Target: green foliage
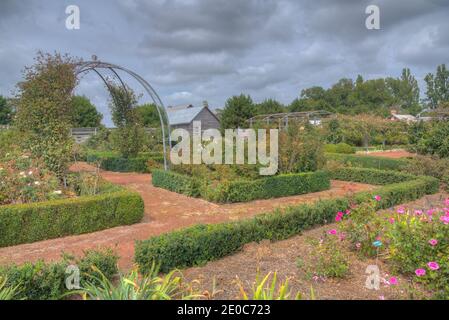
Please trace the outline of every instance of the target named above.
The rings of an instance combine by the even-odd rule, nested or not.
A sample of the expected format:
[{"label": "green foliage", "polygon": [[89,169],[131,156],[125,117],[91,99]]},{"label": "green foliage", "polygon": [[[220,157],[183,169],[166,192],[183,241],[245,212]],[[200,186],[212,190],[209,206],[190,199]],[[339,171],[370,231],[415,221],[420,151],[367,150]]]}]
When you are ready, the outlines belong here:
[{"label": "green foliage", "polygon": [[73,96],[72,99],[72,126],[76,128],[96,127],[100,127],[103,116],[102,114],[98,112],[96,108],[87,97],[83,96]]},{"label": "green foliage", "polygon": [[402,170],[404,171],[413,174],[431,176],[437,178],[444,183],[449,191],[449,159],[440,159],[435,157],[423,156],[417,156],[410,160],[407,166]]},{"label": "green foliage", "polygon": [[279,136],[279,173],[294,173],[320,170],[325,165],[325,160],[323,150],[323,142],[319,134],[318,129],[307,123],[305,124],[298,123],[289,125],[288,130],[281,132]]},{"label": "green foliage", "polygon": [[19,286],[19,285],[12,287],[7,286],[7,278],[5,279],[4,280],[1,276],[0,278],[0,301],[11,300],[13,300],[17,294],[17,293]]},{"label": "green foliage", "polygon": [[409,174],[396,171],[388,170],[382,170],[366,168],[339,168],[331,171],[331,178],[336,180],[351,181],[371,184],[376,185],[384,185],[401,182],[413,180],[416,176]]},{"label": "green foliage", "polygon": [[335,235],[331,235],[324,233],[320,239],[309,239],[311,246],[310,259],[310,263],[306,266],[302,268],[308,275],[313,276],[320,277],[343,278],[349,274],[349,259],[342,249],[342,241]]},{"label": "green foliage", "polygon": [[306,173],[281,175],[261,178],[254,180],[245,180],[241,179],[232,181],[223,181],[213,182],[213,187],[208,181],[168,171],[158,170],[153,170],[152,182],[154,186],[163,188],[190,196],[201,197],[211,201],[222,203],[245,202],[258,199],[266,199],[287,196],[309,193],[325,190],[330,188],[330,181],[327,173],[322,171]]},{"label": "green foliage", "polygon": [[320,201],[313,204],[303,204],[277,210],[273,212],[240,221],[209,225],[197,225],[151,238],[147,240],[136,242],[135,259],[143,271],[149,269],[154,261],[161,261],[161,272],[177,268],[181,268],[204,264],[205,262],[221,258],[240,250],[244,244],[265,239],[274,240],[285,239],[297,234],[304,230],[333,221],[336,212],[346,210],[349,206],[350,202],[361,203],[371,200],[375,194],[381,195],[382,199],[378,204],[378,208],[387,208],[394,205],[420,198],[426,194],[437,193],[439,186],[438,180],[428,177],[416,177],[416,179],[381,187],[374,192],[364,192],[356,194],[353,199],[342,198]]},{"label": "green foliage", "polygon": [[442,63],[442,65],[437,66],[436,74],[430,73],[426,75],[425,80],[427,86],[426,97],[426,101],[430,107],[430,108],[435,109],[444,104],[449,102],[449,70],[447,70],[446,65]]},{"label": "green foliage", "polygon": [[355,82],[352,79],[342,78],[330,88],[326,89],[316,86],[302,90],[300,97],[294,100],[289,107],[290,111],[295,112],[319,110],[325,110],[337,113],[351,115],[356,115],[364,113],[374,114],[380,116],[388,116],[390,106],[397,106],[408,112],[415,113],[420,110],[419,99],[419,89],[417,81],[411,73],[407,68],[403,70],[400,78],[387,78],[373,79],[365,81],[359,74]]},{"label": "green foliage", "polygon": [[422,139],[418,141],[416,146],[417,150],[420,154],[425,154],[434,155],[438,156],[442,158],[449,157],[449,126],[447,121],[433,121],[427,131],[424,135]]},{"label": "green foliage", "polygon": [[254,114],[257,115],[267,114],[282,113],[286,111],[284,106],[279,102],[273,99],[267,99],[262,102],[254,105]]},{"label": "green foliage", "polygon": [[[151,172],[153,168],[156,168],[159,164],[163,164],[164,159],[162,154],[157,153],[140,153],[137,157],[133,158],[126,158],[122,157],[116,153],[108,151],[106,152],[95,152],[89,151],[86,157],[86,161],[92,163],[99,163],[101,169],[109,171],[118,172],[135,172],[146,173]],[[152,164],[152,169],[150,166]]]},{"label": "green foliage", "polygon": [[340,154],[328,153],[324,156],[326,156],[327,160],[334,161],[343,165],[353,167],[370,168],[382,170],[402,170],[409,165],[409,159],[392,159],[384,157],[367,156],[357,155],[350,155]]},{"label": "green foliage", "polygon": [[65,287],[66,271],[67,266],[74,264],[80,268],[81,284],[82,286],[86,279],[98,273],[91,267],[101,268],[105,268],[105,276],[110,279],[118,272],[117,265],[118,257],[108,249],[104,251],[89,251],[85,253],[85,256],[79,259],[65,257],[62,261],[54,263],[47,263],[40,261],[33,263],[26,263],[20,266],[14,265],[4,266],[0,267],[0,277],[6,279],[6,286],[14,288],[17,287],[17,291],[13,299],[40,300],[55,300],[60,299],[69,292]]},{"label": "green foliage", "polygon": [[108,88],[111,94],[111,100],[109,106],[112,113],[112,119],[117,128],[111,135],[112,144],[121,154],[124,158],[136,157],[137,155],[142,149],[145,139],[145,132],[138,118],[138,114],[135,108],[136,108],[138,99],[133,91],[128,87],[123,87],[110,81],[108,84]]},{"label": "green foliage", "polygon": [[159,116],[156,105],[154,104],[143,104],[145,105],[136,106],[135,111],[139,120],[144,127],[153,128],[159,128],[161,125]]},{"label": "green foliage", "polygon": [[189,299],[196,296],[187,294],[188,288],[182,282],[182,274],[175,270],[162,277],[158,276],[158,270],[153,263],[153,266],[145,276],[141,277],[136,269],[132,270],[128,275],[120,275],[118,283],[114,284],[107,276],[103,275],[99,269],[95,268],[99,276],[90,276],[91,280],[86,282],[81,289],[76,292],[82,296],[85,300],[159,300],[185,299]]},{"label": "green foliage", "polygon": [[356,150],[355,149],[355,148],[345,143],[340,143],[336,144],[329,144],[325,145],[324,150],[325,152],[329,153],[348,154],[354,154]]},{"label": "green foliage", "polygon": [[0,206],[0,247],[32,242],[71,235],[87,233],[123,225],[128,225],[139,222],[143,218],[144,206],[143,201],[137,193],[123,190],[117,191],[114,187],[113,192],[98,195],[25,204]]},{"label": "green foliage", "polygon": [[11,124],[14,115],[14,111],[12,107],[10,102],[7,99],[0,95],[0,125],[7,125]]},{"label": "green foliage", "polygon": [[31,151],[34,157],[43,159],[48,167],[59,176],[63,178],[67,172],[72,153],[72,140],[70,136],[70,129],[72,110],[72,93],[76,85],[75,66],[76,61],[67,56],[44,54],[39,52],[36,59],[36,63],[31,67],[25,70],[25,80],[18,85],[17,108],[17,115],[15,124],[20,131],[27,135],[22,141],[23,147]]},{"label": "green foliage", "polygon": [[[271,284],[269,281],[270,275],[271,277],[271,272],[266,275],[265,277],[261,278],[259,272],[257,272],[255,283],[254,283],[250,293],[247,292],[243,283],[239,280],[237,284],[239,288],[240,294],[242,300],[289,300],[291,293],[289,289],[289,279],[287,278],[283,281],[278,284],[277,271],[272,275]],[[300,300],[302,295],[298,292],[294,298],[296,300]]]},{"label": "green foliage", "polygon": [[220,121],[222,130],[229,129],[244,128],[248,126],[246,121],[250,118],[254,116],[254,105],[252,100],[250,96],[242,94],[239,96],[234,96],[230,98],[226,101],[225,108],[221,111],[220,116]]}]

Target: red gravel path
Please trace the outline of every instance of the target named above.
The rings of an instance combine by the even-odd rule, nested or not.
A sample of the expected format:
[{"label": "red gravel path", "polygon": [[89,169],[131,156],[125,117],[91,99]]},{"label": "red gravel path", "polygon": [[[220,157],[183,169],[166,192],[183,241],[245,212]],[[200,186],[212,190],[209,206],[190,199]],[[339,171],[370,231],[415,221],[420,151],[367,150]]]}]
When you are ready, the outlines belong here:
[{"label": "red gravel path", "polygon": [[[151,236],[199,223],[216,223],[248,217],[280,207],[314,201],[321,199],[342,196],[348,193],[366,190],[372,190],[374,186],[363,184],[338,181],[332,181],[332,186],[330,190],[310,194],[267,200],[259,200],[246,203],[218,205],[201,199],[192,198],[151,186],[151,174],[101,172],[102,177],[109,181],[137,191],[141,194],[145,204],[145,215],[141,223],[128,226],[118,227],[87,234],[67,237],[8,247],[0,248],[0,264],[13,263],[21,263],[43,259],[47,261],[59,260],[62,252],[72,253],[76,255],[81,254],[83,250],[104,247],[112,247],[120,256],[119,266],[123,269],[132,268],[134,251],[134,241],[146,239]],[[72,170],[91,170],[91,166],[84,164],[79,164]]]}]

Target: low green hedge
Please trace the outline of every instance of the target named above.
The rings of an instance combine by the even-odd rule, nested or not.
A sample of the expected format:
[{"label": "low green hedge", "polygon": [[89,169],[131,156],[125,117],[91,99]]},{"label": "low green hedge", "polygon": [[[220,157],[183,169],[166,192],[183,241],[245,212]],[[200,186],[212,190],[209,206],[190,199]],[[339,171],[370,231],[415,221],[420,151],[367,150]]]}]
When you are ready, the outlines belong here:
[{"label": "low green hedge", "polygon": [[0,247],[8,246],[73,235],[87,233],[123,225],[128,225],[139,222],[143,218],[144,208],[144,202],[138,193],[119,188],[121,190],[98,195],[25,204],[0,206]]},{"label": "low green hedge", "polygon": [[183,268],[202,264],[208,261],[218,259],[238,251],[244,244],[255,241],[260,241],[264,239],[277,240],[285,239],[297,234],[304,230],[333,221],[336,212],[349,208],[350,201],[363,202],[372,199],[374,195],[379,195],[383,198],[378,204],[379,208],[386,208],[430,194],[437,192],[439,187],[439,180],[429,177],[415,177],[415,179],[384,186],[373,192],[358,192],[352,200],[344,197],[330,200],[319,201],[313,204],[304,204],[293,206],[283,209],[278,209],[273,212],[257,216],[253,218],[234,222],[209,225],[198,225],[177,231],[150,238],[148,240],[136,242],[135,255],[135,260],[143,272],[149,271],[154,260],[162,263],[161,268],[165,272],[175,268]]},{"label": "low green hedge", "polygon": [[339,143],[337,144],[326,144],[324,147],[325,152],[329,153],[346,154],[355,154],[356,150],[356,148],[348,144],[344,143]]},{"label": "low green hedge", "polygon": [[150,173],[152,170],[148,164],[150,160],[158,164],[163,164],[164,160],[163,156],[159,154],[145,153],[141,154],[137,157],[133,158],[125,158],[115,154],[110,152],[106,153],[88,153],[86,157],[86,161],[91,163],[98,162],[100,163],[100,168],[104,170],[118,172],[129,172]]},{"label": "low green hedge", "polygon": [[342,164],[355,167],[372,168],[382,170],[401,170],[405,168],[408,164],[408,159],[393,159],[382,157],[370,156],[356,155],[344,154],[330,153],[326,153],[326,158],[329,160],[335,161]]},{"label": "low green hedge", "polygon": [[79,268],[80,274],[80,286],[86,280],[92,281],[93,279],[87,275],[100,277],[91,267],[96,266],[107,278],[112,280],[114,276],[118,273],[117,263],[118,257],[112,250],[108,249],[103,251],[86,251],[84,256],[80,259],[64,256],[62,261],[54,263],[47,263],[40,261],[33,263],[27,263],[21,266],[15,265],[4,266],[0,267],[0,277],[7,280],[6,287],[18,287],[17,295],[13,298],[16,300],[54,300],[61,299],[63,295],[69,292],[65,284],[65,280],[68,275],[65,269],[70,265],[75,265]]},{"label": "low green hedge", "polygon": [[306,173],[291,174],[272,176],[250,181],[246,180],[236,181],[232,181],[214,189],[216,191],[214,195],[207,197],[210,200],[223,203],[246,202],[259,199],[266,199],[298,195],[326,190],[330,188],[330,179],[328,173],[323,171]]},{"label": "low green hedge", "polygon": [[201,181],[192,177],[169,171],[157,170],[153,170],[152,180],[153,186],[164,188],[179,193],[195,197],[201,197],[207,200],[222,203],[226,203],[245,202],[258,199],[265,199],[296,195],[326,190],[330,188],[330,181],[328,173],[323,171],[304,173],[273,176],[262,178],[255,180],[241,180],[218,183],[212,187],[209,183]]},{"label": "low green hedge", "polygon": [[384,185],[401,182],[408,181],[416,179],[416,176],[391,170],[383,170],[364,168],[357,168],[348,167],[344,168],[339,168],[331,171],[330,175],[332,179],[337,180],[350,181],[370,184],[377,185]]}]

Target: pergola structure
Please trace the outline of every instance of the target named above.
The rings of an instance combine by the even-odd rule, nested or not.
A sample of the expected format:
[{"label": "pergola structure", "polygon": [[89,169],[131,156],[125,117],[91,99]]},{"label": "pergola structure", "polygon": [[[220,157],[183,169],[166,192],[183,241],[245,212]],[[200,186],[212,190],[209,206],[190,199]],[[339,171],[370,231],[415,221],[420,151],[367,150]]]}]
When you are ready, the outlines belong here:
[{"label": "pergola structure", "polygon": [[325,121],[336,118],[336,115],[330,112],[323,110],[316,111],[298,112],[280,113],[272,114],[258,115],[247,120],[251,128],[255,123],[261,123],[269,125],[272,124],[277,124],[279,129],[288,128],[289,122],[309,122],[312,124],[318,125]]},{"label": "pergola structure", "polygon": [[164,169],[168,170],[167,153],[167,148],[170,144],[169,138],[170,126],[166,110],[159,96],[149,83],[146,80],[136,73],[126,68],[114,64],[98,61],[95,56],[94,56],[92,61],[78,63],[75,67],[76,76],[92,71],[98,75],[105,84],[114,100],[114,97],[111,90],[110,85],[101,71],[108,70],[113,74],[113,77],[117,79],[126,92],[127,88],[122,78],[120,77],[119,72],[124,72],[136,80],[141,85],[151,98],[157,109],[161,124],[163,144],[164,162]]}]

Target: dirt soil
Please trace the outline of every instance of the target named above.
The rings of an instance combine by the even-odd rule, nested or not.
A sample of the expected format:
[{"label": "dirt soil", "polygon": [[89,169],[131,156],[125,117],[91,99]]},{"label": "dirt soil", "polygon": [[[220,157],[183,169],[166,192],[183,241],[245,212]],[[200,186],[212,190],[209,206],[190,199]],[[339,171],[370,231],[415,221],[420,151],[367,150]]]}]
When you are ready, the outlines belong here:
[{"label": "dirt soil", "polygon": [[[307,239],[312,238],[318,239],[328,230],[336,228],[335,224],[325,226],[307,231],[302,234],[286,240],[272,243],[267,241],[258,244],[252,243],[245,246],[241,252],[207,264],[202,267],[191,268],[183,271],[187,281],[199,281],[198,288],[215,299],[235,299],[240,297],[236,279],[242,282],[246,291],[250,292],[256,278],[258,268],[261,276],[277,271],[278,279],[283,280],[289,277],[289,285],[293,296],[298,292],[302,293],[306,300],[309,296],[311,286],[317,299],[372,299],[376,300],[383,299],[405,299],[409,298],[407,289],[409,285],[409,279],[397,274],[392,274],[387,265],[379,259],[378,264],[383,279],[388,279],[392,276],[398,277],[398,285],[394,286],[382,283],[378,291],[365,288],[367,276],[365,272],[368,265],[376,265],[375,259],[361,259],[343,244],[344,251],[349,255],[350,267],[350,275],[343,279],[334,279],[330,278],[315,280],[297,267],[297,259],[301,259],[303,265],[310,265],[310,255],[312,248]],[[425,197],[402,206],[412,209],[419,209],[441,206],[443,200],[449,197],[448,193],[441,193]],[[421,289],[415,288],[423,294],[425,294]]]},{"label": "dirt soil", "polygon": [[[59,260],[62,252],[80,255],[84,250],[109,247],[114,249],[120,257],[119,266],[122,270],[130,269],[133,265],[134,247],[135,240],[142,240],[162,233],[200,223],[216,223],[236,220],[249,217],[281,207],[302,203],[312,202],[322,199],[337,197],[360,191],[373,190],[375,186],[357,183],[338,181],[332,181],[330,190],[303,195],[265,200],[259,200],[246,203],[228,204],[220,205],[203,200],[189,197],[152,186],[150,174],[127,173],[119,173],[102,171],[101,176],[107,180],[138,192],[143,198],[145,205],[145,214],[143,219],[140,223],[129,226],[122,226],[87,234],[66,237],[8,247],[0,248],[0,264],[32,262],[41,259],[48,261]],[[94,171],[93,167],[84,163],[78,163],[70,169],[74,171]]]}]

